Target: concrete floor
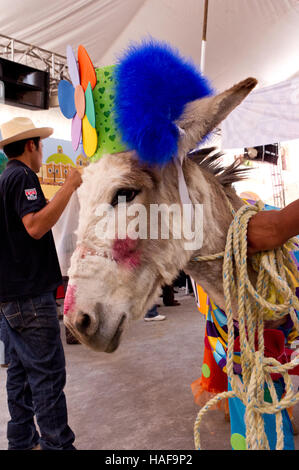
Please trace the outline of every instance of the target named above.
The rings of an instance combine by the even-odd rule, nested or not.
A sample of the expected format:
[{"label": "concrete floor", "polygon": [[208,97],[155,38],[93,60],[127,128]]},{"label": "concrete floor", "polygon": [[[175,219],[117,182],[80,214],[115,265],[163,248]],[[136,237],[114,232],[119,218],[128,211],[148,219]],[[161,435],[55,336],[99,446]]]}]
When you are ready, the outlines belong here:
[{"label": "concrete floor", "polygon": [[[203,316],[196,309],[194,297],[180,293],[175,298],[181,302],[180,306],[159,308],[160,313],[167,315],[167,320],[160,322],[145,322],[141,319],[133,323],[118,350],[114,354],[96,353],[81,345],[66,345],[64,327],[61,321],[61,334],[65,349],[67,368],[67,384],[65,389],[67,400],[70,425],[76,436],[75,446],[81,450],[194,450],[193,427],[199,408],[194,402],[190,384],[199,377],[202,363],[204,331],[205,325]],[[223,411],[216,410],[208,412],[201,427],[201,438],[202,448],[209,450],[230,450],[230,424],[225,420]],[[0,450],[7,449],[6,432],[6,424],[8,417],[5,386],[6,370],[0,368]],[[299,425],[299,405],[294,412],[295,420]],[[295,436],[296,449],[299,449],[299,436]]]}]

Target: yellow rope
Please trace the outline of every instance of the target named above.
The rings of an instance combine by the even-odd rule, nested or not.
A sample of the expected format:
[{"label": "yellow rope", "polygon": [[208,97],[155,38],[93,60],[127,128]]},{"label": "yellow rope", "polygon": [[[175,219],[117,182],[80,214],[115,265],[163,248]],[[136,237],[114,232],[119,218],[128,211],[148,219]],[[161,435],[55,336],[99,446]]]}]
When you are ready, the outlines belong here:
[{"label": "yellow rope", "polygon": [[[274,250],[260,253],[253,257],[253,266],[257,273],[257,281],[255,289],[249,279],[247,269],[247,226],[250,218],[260,210],[263,205],[260,200],[256,205],[244,205],[236,213],[228,201],[234,217],[227,235],[225,251],[215,255],[193,258],[198,261],[206,261],[224,257],[223,268],[223,281],[225,300],[225,312],[227,316],[228,337],[227,356],[227,375],[231,385],[232,391],[220,393],[211,399],[199,412],[194,425],[194,434],[195,448],[200,450],[200,435],[199,428],[204,415],[218,401],[228,398],[238,397],[245,406],[246,444],[249,450],[261,450],[270,449],[265,431],[262,414],[275,414],[277,439],[276,449],[281,450],[284,446],[284,440],[282,420],[282,410],[292,406],[299,401],[299,393],[295,393],[288,371],[295,367],[299,364],[299,357],[286,364],[280,364],[275,358],[265,358],[264,353],[264,320],[276,320],[290,314],[298,333],[299,325],[295,309],[299,310],[299,302],[295,292],[295,281],[299,281],[298,271],[289,252],[295,245],[295,239],[291,239],[282,247]],[[242,382],[233,370],[234,334],[232,303],[232,296],[237,296],[238,304],[238,317],[240,341],[240,357],[242,369]],[[278,400],[271,374],[282,374],[285,384],[285,393],[282,399]],[[273,403],[264,402],[264,384],[267,384]],[[270,293],[275,293],[273,303],[269,299]],[[255,341],[257,337],[258,347],[256,352]]]}]

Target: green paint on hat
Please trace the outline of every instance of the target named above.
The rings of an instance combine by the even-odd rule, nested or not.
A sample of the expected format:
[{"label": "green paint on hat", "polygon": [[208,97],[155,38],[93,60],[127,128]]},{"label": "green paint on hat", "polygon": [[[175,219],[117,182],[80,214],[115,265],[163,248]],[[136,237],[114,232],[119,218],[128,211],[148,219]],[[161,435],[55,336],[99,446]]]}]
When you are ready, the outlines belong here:
[{"label": "green paint on hat", "polygon": [[96,128],[98,136],[98,146],[95,154],[91,157],[91,161],[96,161],[101,158],[104,154],[110,153],[111,154],[127,150],[127,147],[123,143],[119,132],[116,126],[113,116],[113,109],[115,93],[114,86],[114,79],[113,74],[115,65],[100,68],[96,68],[97,83],[93,91],[95,106]]}]

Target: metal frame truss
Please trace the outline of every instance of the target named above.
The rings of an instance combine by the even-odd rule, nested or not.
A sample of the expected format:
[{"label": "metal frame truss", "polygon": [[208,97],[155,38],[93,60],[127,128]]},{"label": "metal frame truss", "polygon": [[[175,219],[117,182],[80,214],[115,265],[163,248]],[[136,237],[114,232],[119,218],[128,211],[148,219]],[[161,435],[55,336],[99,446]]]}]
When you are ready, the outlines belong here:
[{"label": "metal frame truss", "polygon": [[278,156],[277,165],[271,164],[271,174],[273,193],[273,200],[274,206],[281,208],[285,207],[285,191],[283,178],[282,171],[282,162],[281,157],[280,144],[275,144],[277,148],[277,152]]},{"label": "metal frame truss", "polygon": [[61,79],[69,79],[67,63],[67,58],[64,56],[21,41],[4,35],[0,34],[0,54],[3,58],[41,70],[46,71],[50,73],[50,101],[57,97],[58,88],[58,84]]}]

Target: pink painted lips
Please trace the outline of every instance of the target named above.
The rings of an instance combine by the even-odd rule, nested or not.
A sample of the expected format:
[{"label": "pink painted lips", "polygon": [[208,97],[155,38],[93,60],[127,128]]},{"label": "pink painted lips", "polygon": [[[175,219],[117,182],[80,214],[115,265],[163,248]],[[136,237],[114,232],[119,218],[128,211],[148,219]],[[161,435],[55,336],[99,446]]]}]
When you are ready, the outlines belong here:
[{"label": "pink painted lips", "polygon": [[125,239],[116,239],[113,244],[112,249],[112,256],[115,261],[121,264],[126,267],[131,268],[136,268],[140,263],[140,252],[136,250],[138,241],[128,237]]},{"label": "pink painted lips", "polygon": [[64,315],[68,315],[73,309],[75,304],[75,299],[76,287],[71,285],[69,285],[67,289],[67,290],[64,303]]}]

